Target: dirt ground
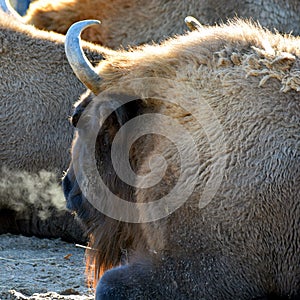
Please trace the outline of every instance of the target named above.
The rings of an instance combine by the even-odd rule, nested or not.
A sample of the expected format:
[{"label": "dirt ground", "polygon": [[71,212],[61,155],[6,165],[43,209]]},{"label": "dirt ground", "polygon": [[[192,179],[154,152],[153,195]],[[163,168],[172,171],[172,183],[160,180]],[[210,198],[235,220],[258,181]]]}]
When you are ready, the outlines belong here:
[{"label": "dirt ground", "polygon": [[77,247],[73,244],[64,242],[59,239],[50,240],[33,237],[27,237],[8,234],[0,235],[0,300],[23,299],[37,300],[42,299],[69,299],[78,300],[93,299],[93,290],[86,286],[84,274],[84,249]]}]

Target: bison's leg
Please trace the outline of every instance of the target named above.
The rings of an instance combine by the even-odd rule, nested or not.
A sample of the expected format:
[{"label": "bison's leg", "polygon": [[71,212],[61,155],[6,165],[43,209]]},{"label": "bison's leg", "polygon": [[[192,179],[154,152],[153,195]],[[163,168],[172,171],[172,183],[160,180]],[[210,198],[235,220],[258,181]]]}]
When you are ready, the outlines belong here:
[{"label": "bison's leg", "polygon": [[134,299],[176,299],[183,298],[179,296],[176,282],[173,282],[165,277],[165,281],[160,281],[157,272],[148,266],[142,265],[133,265],[129,266],[123,266],[107,271],[102,277],[96,289],[96,300],[117,299],[123,300]]},{"label": "bison's leg", "polygon": [[220,299],[228,300],[235,299],[280,299],[280,295],[272,294],[273,298],[270,298],[270,292],[261,283],[250,266],[236,264],[232,259],[219,256],[201,255],[196,255],[190,256],[186,254],[183,256],[174,258],[168,257],[158,260],[139,261],[128,265],[112,269],[106,272],[99,281],[96,291],[96,300],[111,299]]}]

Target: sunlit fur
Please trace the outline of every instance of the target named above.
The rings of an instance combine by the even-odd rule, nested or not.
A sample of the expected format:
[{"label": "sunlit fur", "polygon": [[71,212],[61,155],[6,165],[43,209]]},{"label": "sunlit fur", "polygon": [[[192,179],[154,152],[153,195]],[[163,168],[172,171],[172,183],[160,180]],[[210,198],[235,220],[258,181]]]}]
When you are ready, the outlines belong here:
[{"label": "sunlit fur", "polygon": [[[131,299],[220,299],[268,299],[272,297],[285,297],[292,300],[300,296],[300,235],[299,231],[300,211],[300,171],[299,164],[300,100],[299,87],[300,39],[271,33],[256,26],[239,21],[218,27],[209,27],[168,41],[160,45],[146,46],[128,51],[118,51],[99,64],[97,71],[102,76],[101,90],[106,91],[109,87],[119,88],[120,94],[112,98],[109,106],[122,101],[122,95],[136,95],[137,99],[132,106],[124,106],[109,117],[98,135],[95,153],[88,153],[85,143],[107,104],[102,95],[90,98],[88,118],[73,143],[73,159],[83,167],[92,155],[96,155],[99,172],[111,190],[128,201],[147,202],[159,199],[171,189],[178,177],[180,164],[175,146],[162,136],[149,135],[141,138],[134,144],[129,157],[133,169],[139,174],[149,173],[149,159],[154,154],[164,155],[168,165],[165,176],[159,184],[146,190],[129,187],[118,179],[110,163],[110,147],[115,133],[127,120],[145,113],[158,113],[168,115],[187,128],[194,138],[200,153],[199,158],[191,167],[190,176],[198,176],[198,182],[193,193],[185,204],[166,218],[153,222],[141,224],[127,224],[102,216],[82,197],[82,207],[77,208],[84,216],[91,239],[90,246],[94,249],[87,252],[87,270],[95,272],[93,282],[97,283],[100,274],[112,265],[117,267],[105,272],[98,284],[96,298]],[[220,158],[226,158],[226,166],[222,183],[213,199],[202,210],[198,207],[201,194],[212,173],[211,169],[214,163],[207,135],[193,114],[203,102],[208,104],[223,129],[225,147],[215,154]],[[69,188],[65,190],[68,201],[72,204],[71,189],[77,196],[80,191],[75,180],[72,163],[67,177]],[[202,116],[215,139],[221,138],[220,134],[213,125],[211,114]],[[178,99],[182,107],[162,101],[160,95]],[[159,78],[159,84],[149,84],[151,77]],[[154,119],[153,124],[142,123],[141,126],[158,127]],[[158,98],[144,98],[150,94],[156,94]],[[106,195],[98,193],[100,203]],[[179,143],[187,141],[183,135]],[[186,156],[192,150],[186,147]],[[86,182],[86,188],[94,182]],[[139,211],[142,218],[145,212]]]},{"label": "sunlit fur", "polygon": [[200,0],[178,1],[154,0],[61,0],[54,1],[49,0],[40,0],[32,2],[25,18],[26,22],[33,24],[38,28],[54,31],[65,34],[70,26],[77,21],[87,19],[97,19],[102,21],[101,27],[88,28],[83,34],[81,38],[113,48],[125,47],[154,41],[157,42],[175,34],[180,34],[187,30],[184,20],[186,16],[191,15],[197,18],[203,25],[212,25],[236,16],[259,21],[261,25],[284,32],[300,33],[299,28],[300,19],[299,15],[300,5],[298,0],[269,0],[265,1],[257,0],[245,1],[225,0]]}]

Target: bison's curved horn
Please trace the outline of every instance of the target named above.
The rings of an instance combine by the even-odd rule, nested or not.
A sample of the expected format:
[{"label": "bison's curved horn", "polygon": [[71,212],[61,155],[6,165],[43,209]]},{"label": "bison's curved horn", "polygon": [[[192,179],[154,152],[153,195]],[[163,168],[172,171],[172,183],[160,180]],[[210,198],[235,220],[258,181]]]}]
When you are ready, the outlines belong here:
[{"label": "bison's curved horn", "polygon": [[91,64],[87,59],[82,49],[80,36],[82,31],[86,28],[90,26],[100,24],[101,22],[97,20],[85,20],[74,23],[67,32],[66,36],[65,45],[65,50],[68,61],[78,79],[89,89],[95,94],[99,94],[100,90],[99,85],[101,78],[96,72],[94,68]]},{"label": "bison's curved horn", "polygon": [[22,18],[14,9],[11,5],[9,0],[0,0],[0,6],[1,10],[8,14],[9,14],[15,17],[15,18],[23,23],[23,19]]},{"label": "bison's curved horn", "polygon": [[201,30],[199,29],[203,28],[203,24],[202,26],[201,23],[195,18],[191,16],[187,16],[185,19],[185,22],[188,27],[191,31],[197,30]]}]

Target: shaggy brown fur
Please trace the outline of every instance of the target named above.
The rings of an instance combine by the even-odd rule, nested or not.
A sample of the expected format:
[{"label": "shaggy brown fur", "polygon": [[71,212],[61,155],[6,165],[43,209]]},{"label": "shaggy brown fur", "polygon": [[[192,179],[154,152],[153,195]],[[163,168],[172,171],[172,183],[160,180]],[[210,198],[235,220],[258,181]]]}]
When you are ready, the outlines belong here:
[{"label": "shaggy brown fur", "polygon": [[[78,133],[73,145],[73,162],[64,181],[65,194],[69,203],[82,199],[83,205],[88,203],[81,193],[73,172],[74,162],[80,165],[80,175],[85,174],[85,191],[92,190],[94,181],[88,174],[91,159],[96,155],[99,172],[111,190],[126,200],[136,202],[152,202],[167,194],[178,179],[180,168],[177,150],[172,143],[160,136],[148,135],[136,141],[130,153],[130,161],[133,169],[139,174],[149,174],[149,160],[154,153],[161,155],[166,159],[168,167],[160,183],[151,188],[145,189],[134,188],[121,181],[114,172],[109,156],[112,141],[117,130],[135,116],[148,113],[160,113],[171,117],[184,126],[192,135],[199,152],[199,160],[193,161],[185,181],[190,181],[195,175],[198,180],[193,192],[185,204],[164,219],[148,223],[133,224],[116,221],[93,211],[85,220],[92,236],[91,245],[95,250],[88,253],[87,268],[91,265],[96,269],[94,281],[98,282],[100,271],[122,262],[122,254],[127,253],[126,264],[105,272],[98,285],[96,297],[102,299],[268,299],[268,297],[284,297],[297,300],[300,295],[300,235],[299,231],[300,213],[300,173],[299,164],[300,100],[299,87],[300,39],[271,33],[237,20],[235,23],[218,27],[210,27],[168,41],[158,46],[147,46],[130,51],[118,51],[107,57],[96,69],[102,78],[101,91],[114,90],[109,102],[102,94],[95,97],[89,96],[87,114],[83,114],[84,122],[77,129]],[[213,199],[205,207],[199,208],[199,201],[210,176],[216,176],[213,168],[220,158],[226,160],[223,180]],[[89,152],[89,142],[96,124],[108,105],[114,107],[124,99],[125,95],[135,95],[137,100],[125,105],[113,113],[102,126],[96,142],[96,152]],[[153,122],[140,124],[141,128],[151,127],[155,130],[170,125],[157,123],[154,116]],[[208,104],[211,109],[201,115],[201,125],[194,114],[204,104]],[[187,146],[186,136],[181,136],[177,143],[185,146],[185,155],[189,156],[191,148]],[[211,146],[214,140],[219,140],[225,145],[214,152]],[[107,194],[100,190],[96,195],[102,204]],[[161,100],[180,99],[180,106]],[[223,131],[218,131],[212,120],[216,117]],[[125,131],[124,146],[130,133]],[[147,212],[140,210],[140,218]],[[215,138],[209,140],[207,132]],[[86,215],[91,212],[82,208]]]},{"label": "shaggy brown fur", "polygon": [[[85,89],[82,83],[77,79],[67,61],[64,50],[64,36],[59,34],[40,31],[29,25],[22,24],[12,17],[0,12],[0,97],[1,124],[0,209],[13,212],[9,219],[12,224],[18,223],[18,227],[9,229],[10,224],[0,230],[2,232],[11,231],[49,237],[67,235],[67,231],[73,226],[78,235],[77,241],[82,239],[82,232],[72,216],[64,210],[64,199],[58,183],[69,163],[69,150],[73,136],[73,129],[68,120],[72,110],[72,105]],[[87,43],[84,46],[92,61],[99,61],[104,50]],[[47,186],[54,186],[56,181],[56,195],[47,194]],[[58,217],[49,224],[49,219],[39,217],[41,213]],[[54,173],[42,178],[38,173],[43,170]],[[59,204],[53,206],[52,198],[59,194]],[[0,223],[3,227],[6,216],[2,212]],[[47,209],[41,209],[45,204]]]},{"label": "shaggy brown fur", "polygon": [[101,28],[89,28],[82,35],[83,39],[99,43],[112,48],[117,48],[124,46],[141,44],[153,41],[157,42],[175,34],[180,34],[187,30],[184,22],[184,18],[189,15],[193,15],[203,24],[214,24],[236,16],[257,20],[263,25],[273,30],[275,28],[283,33],[293,31],[295,35],[300,33],[299,27],[300,21],[300,4],[298,0],[273,0],[263,1],[259,0],[243,1],[198,0],[182,1],[150,0],[61,0],[41,0],[33,2],[30,6],[25,19],[27,23],[34,24],[37,28],[56,31],[65,34],[70,26],[77,21],[87,19],[96,19],[101,20],[102,24]]}]

